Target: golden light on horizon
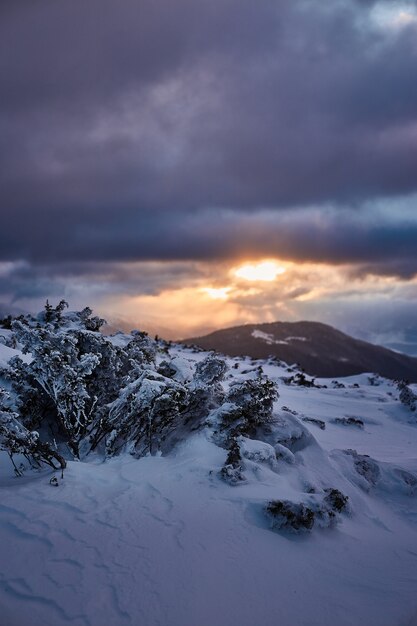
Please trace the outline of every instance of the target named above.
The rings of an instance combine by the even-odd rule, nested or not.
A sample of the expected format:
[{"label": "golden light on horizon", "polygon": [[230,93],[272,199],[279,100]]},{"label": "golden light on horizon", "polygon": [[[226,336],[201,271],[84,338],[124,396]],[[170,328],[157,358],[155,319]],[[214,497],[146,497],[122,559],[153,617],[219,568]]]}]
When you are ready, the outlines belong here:
[{"label": "golden light on horizon", "polygon": [[[271,258],[265,258],[258,261],[242,261],[235,264],[208,264],[202,267],[198,275],[191,273],[189,284],[181,274],[179,281],[170,283],[168,287],[156,288],[154,293],[127,294],[116,299],[112,296],[101,304],[103,313],[112,323],[119,321],[122,309],[125,327],[143,329],[166,338],[174,339],[200,336],[219,329],[245,324],[272,322],[278,320],[292,321],[306,319],[329,322],[328,310],[352,309],[360,302],[367,302],[374,298],[379,302],[386,302],[393,294],[401,293],[405,300],[417,292],[417,278],[400,280],[392,276],[368,275],[357,274],[355,266],[308,263],[297,263]],[[156,276],[161,271],[160,267],[148,264],[144,267]],[[134,265],[134,273],[138,274],[138,266]]]},{"label": "golden light on horizon", "polygon": [[239,267],[233,271],[234,276],[249,281],[259,281],[272,282],[279,276],[286,272],[286,268],[273,260],[265,260],[257,263],[246,263]]},{"label": "golden light on horizon", "polygon": [[211,288],[206,287],[201,289],[201,293],[202,292],[206,294],[211,298],[217,300],[226,300],[228,297],[229,292],[231,291],[231,287]]}]

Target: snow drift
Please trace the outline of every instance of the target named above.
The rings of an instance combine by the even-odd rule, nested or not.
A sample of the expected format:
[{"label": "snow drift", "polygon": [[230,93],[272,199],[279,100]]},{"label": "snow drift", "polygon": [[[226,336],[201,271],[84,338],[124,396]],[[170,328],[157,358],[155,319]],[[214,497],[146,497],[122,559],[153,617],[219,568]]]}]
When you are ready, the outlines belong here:
[{"label": "snow drift", "polygon": [[0,373],[1,519],[0,600],[3,622],[9,626],[87,626],[160,625],[173,626],[334,625],[405,626],[417,623],[417,526],[417,479],[415,387],[366,374],[337,381],[308,379],[303,373],[273,361],[229,358],[150,338],[142,332],[104,337],[99,331],[103,321],[93,317],[90,310],[69,314],[62,303],[36,316],[10,320],[0,342]]}]

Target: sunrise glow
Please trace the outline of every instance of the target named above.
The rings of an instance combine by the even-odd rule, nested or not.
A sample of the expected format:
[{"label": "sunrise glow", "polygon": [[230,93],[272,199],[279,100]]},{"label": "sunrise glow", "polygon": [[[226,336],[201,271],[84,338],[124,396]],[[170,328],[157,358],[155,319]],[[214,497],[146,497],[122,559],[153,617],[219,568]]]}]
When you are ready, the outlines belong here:
[{"label": "sunrise glow", "polygon": [[230,287],[223,287],[221,288],[202,288],[201,291],[206,294],[211,298],[217,300],[226,300],[231,289]]},{"label": "sunrise glow", "polygon": [[286,271],[283,266],[272,260],[267,260],[257,263],[247,263],[234,270],[233,274],[238,278],[250,281],[260,281],[271,282]]}]

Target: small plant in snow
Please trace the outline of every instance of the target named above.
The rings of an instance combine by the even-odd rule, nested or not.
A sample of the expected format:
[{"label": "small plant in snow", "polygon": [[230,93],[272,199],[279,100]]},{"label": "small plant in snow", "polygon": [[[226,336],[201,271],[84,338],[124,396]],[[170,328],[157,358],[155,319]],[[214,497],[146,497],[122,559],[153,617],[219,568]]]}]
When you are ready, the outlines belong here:
[{"label": "small plant in snow", "polygon": [[413,412],[416,411],[417,405],[417,395],[411,390],[406,381],[402,380],[397,382],[397,388],[399,391],[399,398],[401,403],[408,408]]},{"label": "small plant in snow", "polygon": [[231,485],[234,486],[246,481],[246,480],[243,474],[243,469],[242,458],[239,444],[235,438],[233,438],[230,443],[226,460],[220,472],[221,478]]},{"label": "small plant in snow", "polygon": [[325,494],[320,500],[313,496],[307,503],[302,502],[296,503],[286,500],[275,500],[268,503],[265,508],[265,512],[270,521],[271,529],[288,531],[293,533],[308,532],[316,525],[320,527],[331,527],[337,522],[337,516],[346,510],[349,498],[337,489],[329,488],[324,491]]}]

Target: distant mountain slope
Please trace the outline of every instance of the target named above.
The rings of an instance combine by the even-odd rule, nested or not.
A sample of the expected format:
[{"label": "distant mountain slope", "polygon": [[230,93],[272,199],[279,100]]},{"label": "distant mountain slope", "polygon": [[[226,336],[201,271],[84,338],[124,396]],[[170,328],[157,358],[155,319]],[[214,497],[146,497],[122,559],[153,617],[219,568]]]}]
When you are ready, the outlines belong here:
[{"label": "distant mountain slope", "polygon": [[216,331],[205,336],[182,340],[183,344],[194,344],[206,349],[212,349],[231,356],[247,355],[256,358],[265,358],[274,356],[290,364],[297,363],[309,374],[322,377],[348,376],[364,372],[374,372],[386,377],[395,379],[400,378],[417,383],[417,359],[351,337],[323,323],[302,321],[293,323],[281,322],[245,325]]}]

